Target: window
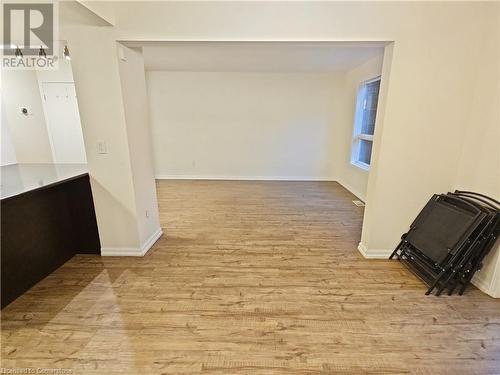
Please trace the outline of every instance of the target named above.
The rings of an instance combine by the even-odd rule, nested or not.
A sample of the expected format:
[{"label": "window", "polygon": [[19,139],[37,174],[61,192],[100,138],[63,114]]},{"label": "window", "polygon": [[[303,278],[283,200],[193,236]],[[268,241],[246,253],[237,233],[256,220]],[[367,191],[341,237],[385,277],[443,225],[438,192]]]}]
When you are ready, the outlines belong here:
[{"label": "window", "polygon": [[360,86],[358,91],[354,125],[351,159],[352,164],[365,170],[369,170],[370,166],[374,132],[380,84],[380,76],[364,82]]}]

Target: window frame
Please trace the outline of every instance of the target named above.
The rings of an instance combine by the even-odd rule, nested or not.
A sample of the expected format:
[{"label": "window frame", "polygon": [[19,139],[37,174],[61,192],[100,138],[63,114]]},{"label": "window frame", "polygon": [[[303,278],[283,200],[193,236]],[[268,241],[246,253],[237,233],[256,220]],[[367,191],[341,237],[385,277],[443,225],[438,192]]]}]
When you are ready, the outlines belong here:
[{"label": "window frame", "polygon": [[[374,135],[363,133],[361,133],[364,107],[365,95],[362,91],[365,90],[367,85],[373,82],[381,81],[381,75],[377,76],[361,82],[358,86],[354,119],[352,138],[351,153],[350,159],[351,164],[365,171],[370,171],[370,165],[359,160],[359,156],[361,140],[372,142],[372,152],[373,150]],[[377,114],[378,112],[378,101],[377,103]],[[379,97],[380,95],[380,85],[379,87]]]}]

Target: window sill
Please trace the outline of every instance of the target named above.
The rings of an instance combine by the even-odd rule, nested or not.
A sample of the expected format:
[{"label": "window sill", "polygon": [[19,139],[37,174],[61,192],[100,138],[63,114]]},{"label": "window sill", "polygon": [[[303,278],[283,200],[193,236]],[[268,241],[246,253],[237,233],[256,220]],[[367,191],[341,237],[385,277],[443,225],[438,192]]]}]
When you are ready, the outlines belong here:
[{"label": "window sill", "polygon": [[361,169],[364,171],[369,172],[370,168],[370,165],[359,161],[351,161],[351,163],[352,165]]}]

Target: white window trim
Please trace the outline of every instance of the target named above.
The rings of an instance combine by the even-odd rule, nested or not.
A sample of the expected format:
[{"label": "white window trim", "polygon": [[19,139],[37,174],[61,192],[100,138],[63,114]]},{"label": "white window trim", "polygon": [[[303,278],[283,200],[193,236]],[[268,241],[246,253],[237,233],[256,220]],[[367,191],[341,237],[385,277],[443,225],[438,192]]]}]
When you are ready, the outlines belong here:
[{"label": "white window trim", "polygon": [[370,165],[360,161],[351,161],[351,163],[352,165],[357,167],[365,171],[369,171],[370,169]]},{"label": "white window trim", "polygon": [[351,165],[355,166],[365,171],[370,171],[370,165],[356,159],[355,155],[359,155],[359,150],[360,140],[364,140],[374,142],[374,136],[372,135],[360,133],[361,122],[360,119],[363,112],[363,108],[364,104],[362,98],[365,96],[362,92],[367,84],[380,80],[382,79],[380,75],[371,79],[363,81],[359,84],[357,92],[356,105],[353,130],[352,140],[351,155]]}]

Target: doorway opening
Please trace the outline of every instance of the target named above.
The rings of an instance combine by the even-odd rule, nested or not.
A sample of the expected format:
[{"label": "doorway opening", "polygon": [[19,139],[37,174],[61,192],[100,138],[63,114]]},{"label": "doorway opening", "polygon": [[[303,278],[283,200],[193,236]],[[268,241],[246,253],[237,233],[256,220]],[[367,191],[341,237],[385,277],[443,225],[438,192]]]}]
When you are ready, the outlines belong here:
[{"label": "doorway opening", "polygon": [[[142,50],[148,95],[155,175],[157,179],[336,181],[353,194],[352,200],[360,200],[369,206],[368,197],[369,180],[376,167],[377,140],[380,127],[376,120],[382,107],[377,107],[384,83],[383,67],[387,42],[166,42],[120,42],[126,46]],[[360,102],[359,93],[373,93],[374,82],[377,86],[376,95],[365,95]],[[363,210],[352,204],[352,209]]]}]

